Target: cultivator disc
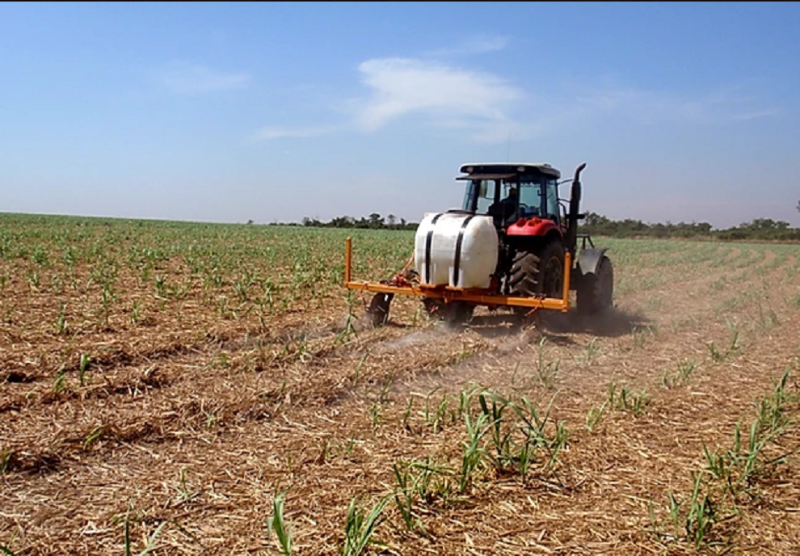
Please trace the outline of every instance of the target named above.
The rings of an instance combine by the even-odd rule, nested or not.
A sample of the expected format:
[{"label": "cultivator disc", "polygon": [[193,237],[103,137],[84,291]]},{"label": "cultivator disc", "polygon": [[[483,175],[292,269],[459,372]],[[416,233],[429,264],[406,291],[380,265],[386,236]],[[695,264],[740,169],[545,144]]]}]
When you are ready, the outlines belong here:
[{"label": "cultivator disc", "polygon": [[373,297],[366,311],[370,318],[371,324],[374,326],[382,326],[388,321],[390,304],[394,296],[392,293],[376,293]]}]

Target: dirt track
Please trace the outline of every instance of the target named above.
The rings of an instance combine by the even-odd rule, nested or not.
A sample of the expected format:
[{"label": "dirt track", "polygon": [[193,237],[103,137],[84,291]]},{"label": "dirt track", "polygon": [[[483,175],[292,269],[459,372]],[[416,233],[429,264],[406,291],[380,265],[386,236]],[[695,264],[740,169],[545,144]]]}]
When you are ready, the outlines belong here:
[{"label": "dirt track", "polygon": [[[105,326],[84,326],[78,335],[52,333],[59,307],[54,294],[32,293],[20,274],[12,274],[4,290],[5,319],[0,332],[0,446],[4,473],[0,477],[0,543],[16,554],[124,553],[124,519],[128,511],[132,548],[138,552],[161,523],[168,522],[155,541],[155,554],[268,554],[277,546],[265,527],[275,494],[287,489],[286,518],[291,525],[296,554],[337,554],[343,540],[348,503],[356,495],[370,505],[396,488],[392,464],[430,457],[456,471],[439,475],[457,482],[466,432],[459,401],[475,384],[519,402],[523,396],[543,413],[551,402],[547,434],[561,421],[569,437],[549,470],[537,459],[526,478],[483,461],[465,492],[414,501],[414,514],[425,530],[408,531],[393,500],[374,536],[392,554],[629,554],[692,553],[696,549],[668,521],[668,491],[684,501],[692,494],[692,474],[706,465],[702,446],[728,448],[740,419],[744,437],[756,414],[754,404],[772,391],[773,381],[791,366],[785,413],[795,419],[800,349],[800,275],[797,249],[790,247],[612,242],[618,289],[615,309],[597,320],[548,313],[537,327],[520,329],[504,314],[480,310],[465,329],[450,329],[421,317],[416,299],[395,299],[390,326],[373,331],[358,320],[349,334],[343,291],[275,313],[264,325],[253,314],[221,320],[195,289],[173,308],[150,305],[149,320],[133,324],[118,314]],[[792,554],[800,544],[798,463],[793,454],[784,464],[768,466],[735,501],[740,515],[731,517],[732,499],[719,499],[718,514],[700,550]],[[794,419],[764,450],[764,462],[797,448],[800,436]],[[135,276],[121,273],[117,290],[132,299],[144,293]],[[618,396],[624,386],[632,404],[614,409],[608,402],[612,383]],[[92,354],[80,383],[80,353]],[[590,414],[600,416],[590,431],[586,424]]]}]

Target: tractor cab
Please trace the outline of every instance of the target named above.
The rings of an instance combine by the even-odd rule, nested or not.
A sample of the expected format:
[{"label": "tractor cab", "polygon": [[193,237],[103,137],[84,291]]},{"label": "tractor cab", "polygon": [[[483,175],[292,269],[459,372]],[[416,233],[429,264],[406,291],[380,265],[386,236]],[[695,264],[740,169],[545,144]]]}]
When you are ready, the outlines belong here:
[{"label": "tractor cab", "polygon": [[559,203],[558,188],[559,171],[547,164],[529,164],[492,163],[488,164],[463,164],[460,171],[466,174],[455,179],[467,182],[461,210],[471,213],[492,216],[498,229],[505,229],[522,219],[534,219],[549,220],[562,228],[562,217]]}]

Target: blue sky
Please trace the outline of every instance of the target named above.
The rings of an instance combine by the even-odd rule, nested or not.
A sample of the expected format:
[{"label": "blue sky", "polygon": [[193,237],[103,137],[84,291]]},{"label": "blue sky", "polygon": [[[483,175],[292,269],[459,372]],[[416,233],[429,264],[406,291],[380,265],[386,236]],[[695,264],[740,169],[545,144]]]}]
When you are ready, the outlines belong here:
[{"label": "blue sky", "polygon": [[790,3],[238,3],[0,3],[0,211],[231,222],[269,222],[379,213],[418,221],[424,213],[460,206],[463,184],[454,180],[462,163],[480,161],[550,162],[567,178],[584,161],[584,208],[610,217],[662,221],[707,221],[720,228],[766,216],[799,225],[800,175],[794,164],[800,154],[800,37],[800,5]]}]

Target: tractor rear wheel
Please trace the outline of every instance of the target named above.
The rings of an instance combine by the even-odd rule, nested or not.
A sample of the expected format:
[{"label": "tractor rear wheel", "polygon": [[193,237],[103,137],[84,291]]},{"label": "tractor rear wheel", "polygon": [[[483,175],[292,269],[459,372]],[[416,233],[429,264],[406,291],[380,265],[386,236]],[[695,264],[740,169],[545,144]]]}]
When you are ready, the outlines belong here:
[{"label": "tractor rear wheel", "polygon": [[560,298],[563,294],[563,278],[564,252],[563,245],[556,240],[545,245],[538,255],[530,251],[518,251],[513,261],[510,272],[509,285],[512,294],[520,295],[529,297],[534,296],[542,296]]},{"label": "tractor rear wheel", "polygon": [[577,289],[577,308],[580,313],[585,314],[595,314],[612,306],[613,294],[613,265],[608,257],[604,256],[600,259],[595,273],[581,276]]}]

